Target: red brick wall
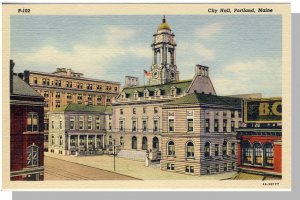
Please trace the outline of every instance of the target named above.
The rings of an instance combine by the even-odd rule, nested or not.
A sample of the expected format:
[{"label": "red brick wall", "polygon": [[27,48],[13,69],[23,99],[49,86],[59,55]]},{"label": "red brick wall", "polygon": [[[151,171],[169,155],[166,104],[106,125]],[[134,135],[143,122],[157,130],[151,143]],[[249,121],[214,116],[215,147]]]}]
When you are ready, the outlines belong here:
[{"label": "red brick wall", "polygon": [[[38,165],[43,167],[44,163],[44,158],[43,154],[44,150],[43,141],[43,133],[44,127],[43,123],[44,117],[44,110],[43,106],[39,106],[17,105],[10,105],[10,117],[11,121],[10,134],[10,165],[11,171],[16,171],[21,170],[27,166],[27,147],[35,143],[39,148],[39,160]],[[27,114],[30,112],[36,112],[39,117],[39,132],[37,133],[23,134],[26,132],[27,124]],[[15,177],[14,179],[20,180],[20,177]]]},{"label": "red brick wall", "polygon": [[281,142],[275,142],[277,141],[281,141],[281,136],[254,136],[248,135],[246,136],[241,136],[241,141],[238,145],[238,166],[240,166],[242,165],[241,160],[242,156],[241,145],[242,142],[248,140],[252,144],[255,142],[259,142],[262,144],[269,142],[273,144],[274,156],[274,168],[272,169],[260,167],[242,166],[244,168],[249,169],[253,169],[262,171],[271,172],[281,173],[282,171],[282,151]]}]

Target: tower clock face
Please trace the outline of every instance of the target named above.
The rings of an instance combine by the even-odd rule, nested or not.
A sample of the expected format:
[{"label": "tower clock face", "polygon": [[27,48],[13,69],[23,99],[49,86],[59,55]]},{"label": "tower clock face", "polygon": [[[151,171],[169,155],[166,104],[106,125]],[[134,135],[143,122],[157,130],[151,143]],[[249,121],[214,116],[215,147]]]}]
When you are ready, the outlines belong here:
[{"label": "tower clock face", "polygon": [[158,78],[158,72],[156,70],[153,74],[154,79],[155,78]]}]

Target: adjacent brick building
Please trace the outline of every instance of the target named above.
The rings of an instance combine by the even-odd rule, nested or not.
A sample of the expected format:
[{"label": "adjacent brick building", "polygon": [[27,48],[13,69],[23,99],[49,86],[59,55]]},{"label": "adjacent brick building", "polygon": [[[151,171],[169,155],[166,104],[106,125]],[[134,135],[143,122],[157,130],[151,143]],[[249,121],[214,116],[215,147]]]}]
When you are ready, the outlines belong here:
[{"label": "adjacent brick building", "polygon": [[44,97],[42,96],[16,75],[14,75],[13,70],[14,64],[12,60],[10,62],[10,171],[11,180],[26,180],[35,181],[44,179],[44,147],[43,143],[44,117]]}]

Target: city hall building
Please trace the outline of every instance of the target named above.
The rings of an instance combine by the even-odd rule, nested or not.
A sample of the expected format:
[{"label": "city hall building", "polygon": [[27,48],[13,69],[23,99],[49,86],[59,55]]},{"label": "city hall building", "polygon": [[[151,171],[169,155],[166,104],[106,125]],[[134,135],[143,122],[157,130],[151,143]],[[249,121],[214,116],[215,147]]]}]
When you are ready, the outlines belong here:
[{"label": "city hall building", "polygon": [[244,107],[243,118],[244,126],[237,130],[238,138],[238,167],[240,172],[260,175],[266,178],[272,176],[281,177],[282,171],[282,102],[281,98],[268,98],[266,99],[260,99],[244,100]]},{"label": "city hall building", "polygon": [[216,94],[211,81],[208,76],[208,67],[196,65],[195,70],[195,75],[192,79],[186,80],[180,80],[176,62],[176,50],[177,44],[175,40],[175,36],[165,18],[163,18],[162,22],[159,26],[156,33],[153,35],[154,39],[151,45],[153,58],[151,68],[149,72],[145,72],[145,75],[149,76],[149,81],[147,85],[139,85],[136,77],[126,76],[125,85],[123,89],[117,97],[115,103],[113,103],[113,138],[117,141],[117,145],[122,143],[122,150],[118,156],[129,157],[135,159],[144,160],[148,150],[151,160],[160,160],[161,151],[163,145],[161,136],[163,119],[162,116],[162,105],[174,99],[177,99],[191,93],[202,93],[214,95]]},{"label": "city hall building", "polygon": [[175,40],[175,36],[165,18],[163,18],[162,22],[159,26],[156,33],[153,35],[154,39],[151,45],[153,58],[151,68],[149,72],[145,71],[145,75],[149,77],[149,82],[145,85],[139,85],[136,77],[126,76],[125,85],[113,104],[113,128],[112,137],[121,148],[118,156],[141,160],[159,161],[161,169],[182,173],[186,173],[196,175],[220,173],[235,170],[237,159],[237,142],[235,129],[241,124],[241,98],[227,97],[217,96],[213,85],[209,76],[209,68],[205,66],[199,65],[195,65],[195,76],[188,80],[180,80],[176,62],[176,50],[177,44]]},{"label": "city hall building", "polygon": [[111,120],[112,110],[111,106],[97,105],[99,106],[91,105],[74,104],[70,103],[68,105],[58,108],[51,112],[49,112],[50,127],[49,128],[49,152],[57,154],[68,155],[81,155],[102,154],[107,148],[112,146],[112,138],[110,134],[112,128],[112,124]]}]

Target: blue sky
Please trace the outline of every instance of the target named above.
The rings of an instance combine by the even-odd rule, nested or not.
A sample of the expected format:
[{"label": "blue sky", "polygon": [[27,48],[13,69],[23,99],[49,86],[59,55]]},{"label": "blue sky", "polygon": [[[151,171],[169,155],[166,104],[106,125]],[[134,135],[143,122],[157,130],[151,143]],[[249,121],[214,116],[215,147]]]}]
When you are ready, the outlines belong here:
[{"label": "blue sky", "polygon": [[[161,22],[162,16],[155,15],[119,16],[11,16],[11,57],[16,63],[15,71],[33,70],[49,72],[53,72],[57,67],[71,68],[76,71],[84,73],[86,77],[124,82],[125,75],[138,76],[143,84],[143,69],[149,70],[152,62],[152,53],[150,45],[153,39],[153,34]],[[176,36],[177,45],[177,65],[180,72],[180,79],[191,79],[194,74],[194,65],[199,64],[210,67],[210,76],[218,95],[224,95],[261,92],[265,97],[281,96],[282,86],[281,72],[282,62],[281,56],[282,52],[282,25],[281,16],[277,15],[232,15],[226,16],[222,15],[167,15],[166,18]]]}]

